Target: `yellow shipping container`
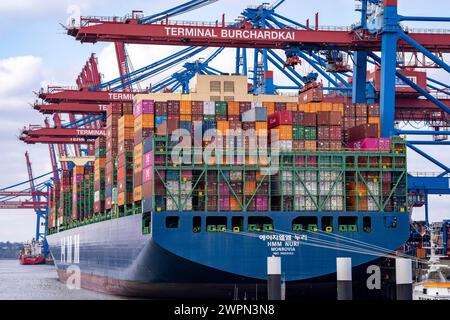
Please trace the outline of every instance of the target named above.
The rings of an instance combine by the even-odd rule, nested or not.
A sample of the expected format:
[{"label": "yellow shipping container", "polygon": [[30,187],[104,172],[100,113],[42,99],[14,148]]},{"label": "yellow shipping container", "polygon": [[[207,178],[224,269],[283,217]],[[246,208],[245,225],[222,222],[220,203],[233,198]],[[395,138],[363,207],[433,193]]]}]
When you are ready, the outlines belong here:
[{"label": "yellow shipping container", "polygon": [[142,162],[143,152],[143,147],[142,143],[141,143],[134,145],[133,156],[134,161],[138,161],[140,159]]}]

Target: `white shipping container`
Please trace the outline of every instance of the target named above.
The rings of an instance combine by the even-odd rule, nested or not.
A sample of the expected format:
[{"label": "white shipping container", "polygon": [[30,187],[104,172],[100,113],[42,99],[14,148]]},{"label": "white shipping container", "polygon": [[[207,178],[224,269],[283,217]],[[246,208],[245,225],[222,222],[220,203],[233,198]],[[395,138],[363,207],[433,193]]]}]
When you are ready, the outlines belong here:
[{"label": "white shipping container", "polygon": [[100,191],[98,190],[99,191],[95,191],[94,194],[94,202],[99,202],[100,200]]},{"label": "white shipping container", "polygon": [[291,140],[278,140],[272,142],[272,148],[278,149],[281,152],[290,152],[292,151],[293,141]]},{"label": "white shipping container", "polygon": [[204,108],[203,106],[204,115],[215,115],[215,102],[213,101],[204,101]]},{"label": "white shipping container", "polygon": [[343,197],[341,196],[330,196],[325,202],[324,207],[323,205],[324,210],[329,211],[343,211]]}]

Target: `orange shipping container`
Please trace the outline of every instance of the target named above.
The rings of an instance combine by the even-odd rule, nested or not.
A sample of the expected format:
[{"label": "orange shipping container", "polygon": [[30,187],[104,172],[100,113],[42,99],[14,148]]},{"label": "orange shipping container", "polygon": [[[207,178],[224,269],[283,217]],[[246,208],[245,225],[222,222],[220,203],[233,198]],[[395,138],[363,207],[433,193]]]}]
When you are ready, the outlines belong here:
[{"label": "orange shipping container", "polygon": [[276,127],[272,130],[277,130],[279,131],[275,131],[276,139],[274,140],[292,140],[293,138],[292,129],[292,125],[281,125]]},{"label": "orange shipping container", "polygon": [[102,168],[104,168],[106,164],[106,158],[99,158],[95,160],[94,167],[95,170]]},{"label": "orange shipping container", "polygon": [[241,207],[239,203],[239,202],[242,203],[242,197],[238,197],[239,201],[238,203],[237,199],[233,196],[231,196],[230,199],[230,205],[231,211],[241,211]]},{"label": "orange shipping container", "polygon": [[75,166],[73,170],[74,174],[78,175],[80,174],[84,174],[84,166]]},{"label": "orange shipping container", "polygon": [[289,111],[298,111],[298,104],[296,103],[287,103],[286,106],[286,110]]},{"label": "orange shipping container", "polygon": [[142,199],[142,186],[138,186],[134,188],[133,197],[134,202],[141,201]]},{"label": "orange shipping container", "polygon": [[220,131],[221,135],[226,135],[227,131],[229,128],[229,122],[227,121],[217,121],[217,130]]},{"label": "orange shipping container", "polygon": [[126,127],[129,128],[133,128],[134,124],[134,116],[132,115],[125,115],[118,119],[118,125],[119,129],[122,128]]},{"label": "orange shipping container", "polygon": [[321,103],[321,111],[333,111],[333,104],[331,103]]},{"label": "orange shipping container", "polygon": [[250,196],[254,194],[256,189],[256,181],[246,181],[245,190],[245,194]]},{"label": "orange shipping container", "polygon": [[181,114],[180,117],[180,121],[192,121],[192,115],[185,114]]},{"label": "orange shipping container", "polygon": [[239,102],[231,101],[227,103],[228,111],[228,115],[240,115],[240,111]]},{"label": "orange shipping container", "polygon": [[191,115],[192,113],[192,105],[191,101],[181,100],[180,103],[180,115]]},{"label": "orange shipping container", "polygon": [[339,104],[335,103],[335,105],[334,103],[331,111],[338,111],[342,113],[343,115],[344,109],[344,104]]},{"label": "orange shipping container", "polygon": [[315,141],[305,141],[305,149],[306,151],[315,152],[317,151],[317,142]]},{"label": "orange shipping container", "polygon": [[308,104],[302,103],[301,102],[298,106],[298,111],[309,112],[309,108]]},{"label": "orange shipping container", "polygon": [[270,115],[275,113],[275,102],[263,102],[263,106],[267,109],[267,114]]},{"label": "orange shipping container", "polygon": [[143,128],[154,128],[154,114],[143,114],[134,119],[134,131],[137,132],[141,130]]}]

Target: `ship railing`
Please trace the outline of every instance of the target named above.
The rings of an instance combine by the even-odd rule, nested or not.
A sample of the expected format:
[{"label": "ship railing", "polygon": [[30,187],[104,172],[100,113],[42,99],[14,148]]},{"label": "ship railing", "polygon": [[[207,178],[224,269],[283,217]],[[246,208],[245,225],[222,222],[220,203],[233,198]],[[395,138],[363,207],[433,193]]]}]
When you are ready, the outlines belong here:
[{"label": "ship railing", "polygon": [[403,30],[408,33],[421,34],[450,34],[450,29],[446,28],[410,28],[404,25]]},{"label": "ship railing", "polygon": [[[408,172],[408,174],[414,177],[430,177],[434,178],[439,176],[443,173],[441,172]],[[443,177],[447,176],[448,178],[449,174],[447,174]]]},{"label": "ship railing", "polygon": [[[48,86],[47,89],[46,93],[54,93],[64,91],[77,91],[80,89],[76,86]],[[42,89],[41,91],[43,91]]]}]

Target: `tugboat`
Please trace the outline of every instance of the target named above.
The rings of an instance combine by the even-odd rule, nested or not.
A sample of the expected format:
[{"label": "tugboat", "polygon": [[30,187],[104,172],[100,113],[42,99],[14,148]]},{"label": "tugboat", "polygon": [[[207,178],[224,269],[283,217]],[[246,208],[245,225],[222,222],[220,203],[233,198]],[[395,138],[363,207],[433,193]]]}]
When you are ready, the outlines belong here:
[{"label": "tugboat", "polygon": [[21,265],[31,265],[44,264],[45,262],[45,257],[42,250],[43,246],[42,243],[38,242],[37,243],[34,239],[30,242],[26,242],[24,243],[24,247],[21,251],[19,255],[19,260]]},{"label": "tugboat", "polygon": [[432,234],[430,238],[430,252],[429,267],[421,281],[414,286],[413,296],[413,300],[450,300],[450,266],[444,264],[440,264],[440,256],[436,254],[436,250],[439,249],[435,242],[435,235],[431,229]]}]

